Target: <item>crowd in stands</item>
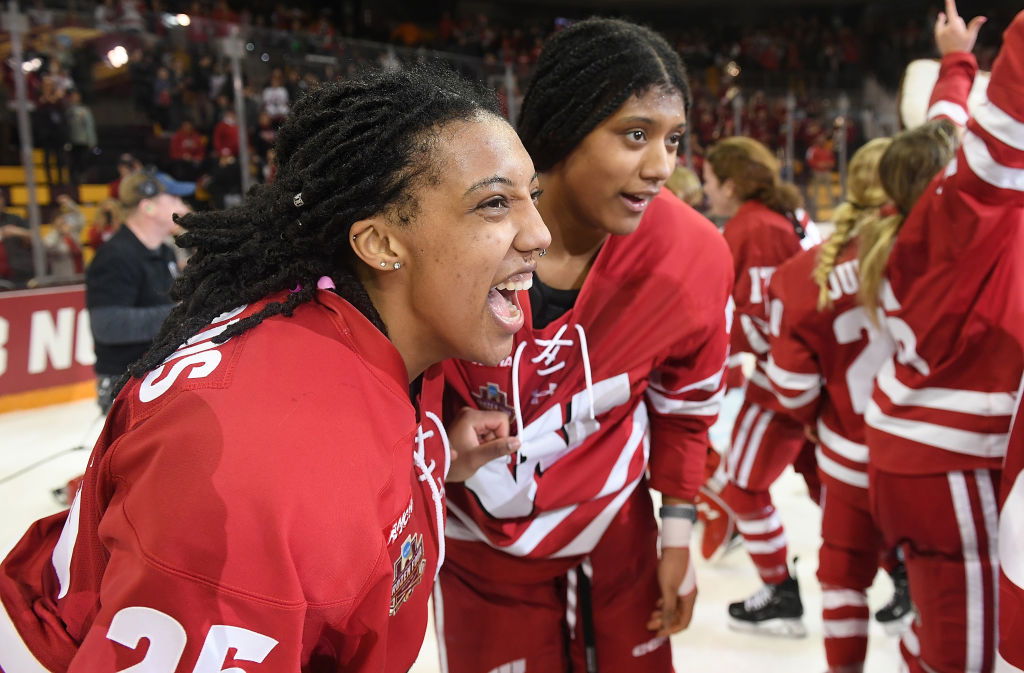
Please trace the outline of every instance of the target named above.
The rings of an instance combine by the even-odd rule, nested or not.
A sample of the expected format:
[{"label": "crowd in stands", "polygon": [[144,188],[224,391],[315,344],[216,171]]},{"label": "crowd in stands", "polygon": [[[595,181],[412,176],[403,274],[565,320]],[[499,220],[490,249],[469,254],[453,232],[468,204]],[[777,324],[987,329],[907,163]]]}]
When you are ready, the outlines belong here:
[{"label": "crowd in stands", "polygon": [[[98,127],[92,106],[99,96],[91,72],[97,55],[54,30],[68,23],[85,23],[101,31],[128,36],[127,93],[147,135],[136,154],[174,180],[195,185],[189,195],[194,208],[223,208],[239,203],[242,197],[241,146],[249,147],[251,182],[274,180],[273,147],[277,129],[297,98],[321,81],[341,78],[361,64],[395,65],[395,50],[363,46],[349,38],[370,38],[391,43],[406,55],[423,48],[455,54],[489,66],[513,65],[519,82],[525,83],[544,38],[567,21],[529,18],[514,24],[478,14],[456,18],[446,13],[432,24],[386,19],[367,12],[357,27],[350,17],[336,21],[329,10],[311,11],[279,2],[270,12],[257,12],[228,1],[172,3],[161,0],[107,0],[95,5],[91,19],[52,11],[40,0],[28,11],[33,28],[26,42],[25,58],[35,146],[43,151],[46,182],[66,199],[48,206],[44,220],[58,233],[46,250],[79,261],[50,263],[50,271],[80,269],[108,222],[65,222],[66,211],[78,198],[79,184],[109,181],[121,148],[105,147],[104,138],[121,129]],[[855,116],[840,117],[835,98],[820,95],[821,88],[855,90],[881,59],[889,65],[932,54],[927,14],[873,28],[869,16],[855,26],[850,18],[779,11],[773,19],[738,26],[735,21],[679,21],[685,28],[654,24],[674,41],[689,67],[694,93],[688,156],[699,175],[703,150],[719,139],[741,132],[782,153],[787,137],[786,91],[796,96],[793,124],[795,179],[806,186],[823,186],[836,166],[835,142],[842,133],[851,153],[863,140]],[[235,26],[248,43],[242,105],[247,136],[241,139],[230,67],[217,41],[231,34]],[[0,103],[13,97],[11,70],[6,66],[0,93]],[[16,140],[9,114],[0,129],[0,140]],[[187,12],[188,26],[168,20],[172,12]],[[116,208],[89,209],[99,219],[112,217]],[[996,46],[978,49],[983,66]],[[310,61],[309,54],[335,57]],[[73,238],[82,250],[69,250]]]}]

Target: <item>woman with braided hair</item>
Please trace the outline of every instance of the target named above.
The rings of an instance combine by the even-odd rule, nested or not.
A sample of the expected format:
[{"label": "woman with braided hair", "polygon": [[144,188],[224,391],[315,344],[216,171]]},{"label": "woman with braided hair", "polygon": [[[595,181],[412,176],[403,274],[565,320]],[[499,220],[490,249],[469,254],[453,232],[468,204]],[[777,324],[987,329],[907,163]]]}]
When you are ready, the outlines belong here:
[{"label": "woman with braided hair", "polygon": [[867,449],[863,416],[876,372],[891,348],[859,303],[858,236],[861,224],[877,216],[889,199],[882,187],[878,167],[891,139],[874,139],[855,153],[848,167],[846,199],[834,213],[835,231],[824,244],[800,253],[781,265],[773,276],[769,289],[771,339],[767,373],[777,399],[774,409],[799,421],[817,441],[817,472],[822,482],[822,543],[819,555],[818,577],[823,587],[823,628],[829,673],[857,673],[863,670],[868,641],[869,617],[866,589],[872,584],[881,559],[897,587],[892,601],[877,614],[884,627],[902,627],[911,613],[905,571],[892,554],[883,553],[881,535],[871,515],[868,499]]},{"label": "woman with braided hair", "polygon": [[69,511],[37,522],[0,566],[0,669],[7,672],[220,671],[232,660],[251,671],[407,672],[425,635],[427,600],[443,557],[444,479],[464,479],[480,463],[515,449],[504,414],[469,411],[454,421],[449,441],[435,413],[423,408],[419,420],[409,391],[427,367],[455,355],[493,366],[510,354],[513,333],[524,323],[512,289],[525,284],[550,238],[535,206],[537,177],[527,152],[488,94],[441,70],[368,74],[313,90],[295,105],[276,142],[279,170],[276,183],[255,189],[238,209],[184,216],[181,244],[196,251],[171,295],[179,302],[149,351],[130,371],[92,455],[82,488]]},{"label": "woman with braided hair", "polygon": [[[466,406],[507,411],[523,445],[512,461],[494,461],[449,491],[449,554],[434,598],[443,670],[457,673],[586,671],[668,673],[673,667],[668,637],[689,625],[697,590],[689,555],[689,537],[708,444],[707,429],[716,419],[727,347],[731,267],[726,246],[713,225],[663,187],[674,169],[690,100],[685,71],[677,53],[656,32],[624,21],[591,18],[565,29],[546,42],[523,104],[519,132],[538,169],[545,194],[537,203],[554,239],[521,300],[532,322],[515,337],[514,355],[499,367],[449,361],[443,365],[448,409]],[[661,552],[649,488],[662,493]]]}]

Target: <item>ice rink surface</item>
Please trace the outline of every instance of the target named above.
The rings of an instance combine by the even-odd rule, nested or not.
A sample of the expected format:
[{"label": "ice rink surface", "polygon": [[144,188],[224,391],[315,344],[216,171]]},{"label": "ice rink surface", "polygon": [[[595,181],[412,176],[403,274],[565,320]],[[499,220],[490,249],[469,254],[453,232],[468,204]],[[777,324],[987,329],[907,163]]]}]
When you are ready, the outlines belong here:
[{"label": "ice rink surface", "polygon": [[[698,564],[699,594],[695,615],[689,630],[672,638],[676,673],[823,673],[826,669],[822,643],[821,593],[815,577],[821,513],[808,497],[802,480],[789,470],[772,489],[777,507],[785,523],[791,556],[798,556],[797,573],[801,586],[808,636],[798,641],[734,633],[727,628],[727,604],[752,594],[760,586],[753,566],[743,550],[739,548],[714,565]],[[89,450],[67,451],[72,447],[86,443],[89,448],[101,430],[95,401],[82,401],[29,411],[0,414],[0,481],[31,464],[55,456],[14,479],[0,483],[0,549],[7,550],[32,521],[60,510],[49,492],[83,471],[88,459]],[[866,673],[890,673],[899,669],[897,638],[886,636],[876,623],[872,623]],[[437,673],[436,643],[430,627],[421,655],[410,673]],[[712,433],[716,446],[723,446],[740,400],[735,392],[729,396],[719,424]],[[891,594],[891,582],[881,572],[868,595],[872,611],[884,604]]]}]

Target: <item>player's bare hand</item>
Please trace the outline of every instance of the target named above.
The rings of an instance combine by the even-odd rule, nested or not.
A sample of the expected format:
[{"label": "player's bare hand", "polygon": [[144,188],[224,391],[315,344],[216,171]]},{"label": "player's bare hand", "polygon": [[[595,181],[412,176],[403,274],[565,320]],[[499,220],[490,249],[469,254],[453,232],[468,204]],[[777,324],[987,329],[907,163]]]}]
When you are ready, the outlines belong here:
[{"label": "player's bare hand", "polygon": [[981,27],[988,20],[983,16],[976,17],[968,23],[958,14],[955,0],[945,0],[946,11],[938,14],[934,31],[936,45],[941,55],[957,52],[972,52]]},{"label": "player's bare hand", "polygon": [[510,455],[520,448],[519,438],[509,436],[509,419],[507,413],[472,409],[467,407],[462,409],[456,419],[447,429],[451,450],[451,465],[446,481],[451,482],[461,482],[469,478],[482,466],[490,461]]},{"label": "player's bare hand", "polygon": [[695,584],[691,587],[685,586],[688,572],[693,572],[690,568],[690,550],[686,548],[664,548],[662,552],[658,570],[658,577],[661,595],[647,624],[648,629],[657,632],[658,637],[666,637],[686,629],[691,621],[698,590]]}]

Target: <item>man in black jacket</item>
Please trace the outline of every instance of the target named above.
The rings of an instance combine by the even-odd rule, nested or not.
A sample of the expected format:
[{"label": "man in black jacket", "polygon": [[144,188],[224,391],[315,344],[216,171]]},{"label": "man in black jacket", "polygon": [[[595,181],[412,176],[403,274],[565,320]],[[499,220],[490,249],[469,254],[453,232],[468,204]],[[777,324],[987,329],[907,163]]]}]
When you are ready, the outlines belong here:
[{"label": "man in black jacket", "polygon": [[125,224],[99,250],[86,274],[86,299],[95,345],[98,403],[105,414],[113,401],[113,387],[131,364],[146,351],[172,307],[168,292],[179,270],[172,248],[165,243],[174,226],[172,215],[188,212],[180,197],[170,195],[155,174],[139,171],[124,177],[119,187],[119,197],[126,209]]}]

